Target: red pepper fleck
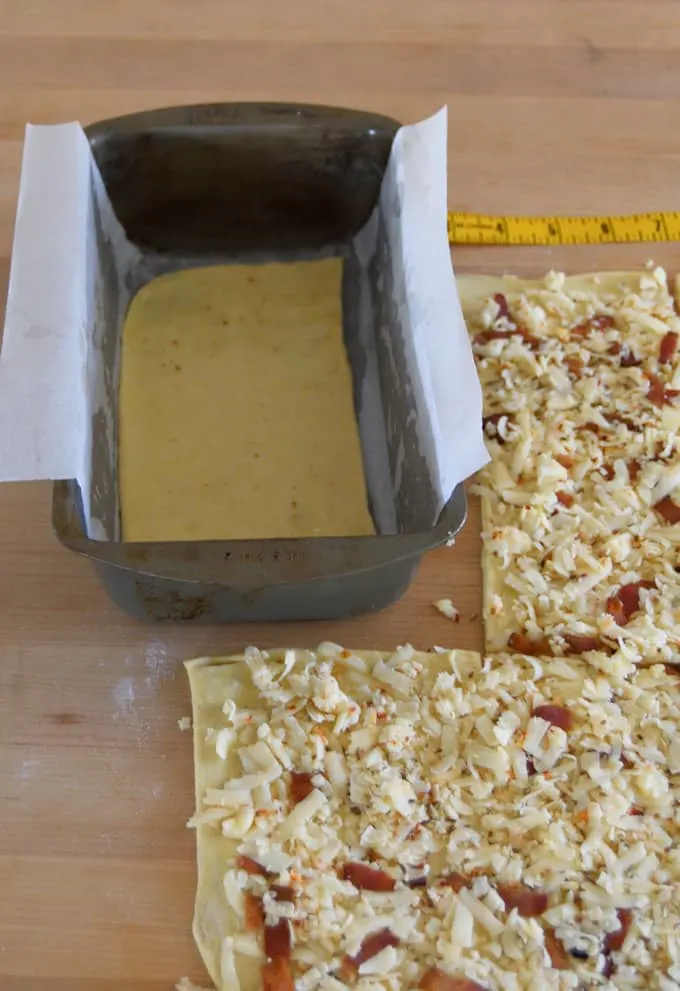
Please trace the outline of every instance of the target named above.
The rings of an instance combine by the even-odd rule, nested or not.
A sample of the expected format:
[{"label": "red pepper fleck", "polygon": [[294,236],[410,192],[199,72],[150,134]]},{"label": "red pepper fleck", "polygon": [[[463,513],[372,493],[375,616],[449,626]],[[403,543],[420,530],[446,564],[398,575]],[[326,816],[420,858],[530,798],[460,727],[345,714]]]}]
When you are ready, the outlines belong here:
[{"label": "red pepper fleck", "polygon": [[509,912],[515,909],[522,918],[532,918],[543,914],[548,906],[548,897],[546,893],[527,887],[522,884],[502,884],[497,886],[497,890],[505,905],[505,909]]},{"label": "red pepper fleck", "polygon": [[569,968],[570,964],[569,957],[563,945],[558,939],[555,933],[555,929],[545,929],[544,936],[545,947],[550,958],[552,967],[558,970],[564,970]]},{"label": "red pepper fleck", "polygon": [[650,402],[659,407],[670,404],[680,394],[680,390],[670,389],[666,388],[662,380],[655,373],[646,372],[645,375],[649,384],[647,396]]},{"label": "red pepper fleck", "polygon": [[382,891],[390,891],[395,889],[395,879],[385,872],[358,862],[348,862],[343,867],[341,872],[343,879],[349,881],[357,888],[361,890]]},{"label": "red pepper fleck", "polygon": [[420,980],[418,987],[423,991],[489,991],[484,986],[465,976],[449,974],[435,967],[433,967],[426,972]]},{"label": "red pepper fleck", "polygon": [[237,868],[243,870],[248,873],[262,876],[266,876],[270,873],[268,870],[256,861],[251,858],[244,855],[240,855],[237,857],[236,864]]},{"label": "red pepper fleck", "polygon": [[292,973],[289,960],[282,957],[278,957],[267,962],[262,966],[261,971],[262,991],[295,991],[295,982]]},{"label": "red pepper fleck", "polygon": [[680,506],[677,505],[670,496],[666,496],[654,505],[653,507],[665,521],[670,524],[675,524],[680,522]]},{"label": "red pepper fleck", "polygon": [[264,948],[266,956],[270,958],[282,957],[286,958],[290,957],[291,949],[291,934],[289,921],[284,918],[278,921],[274,926],[265,926],[264,931]]},{"label": "red pepper fleck", "polygon": [[244,923],[246,932],[259,931],[264,927],[264,914],[262,904],[262,899],[250,892],[246,892],[244,896]]},{"label": "red pepper fleck", "polygon": [[566,708],[562,706],[554,704],[544,704],[536,707],[533,711],[532,715],[536,717],[541,718],[566,732],[570,731],[574,725],[574,721],[572,713]]},{"label": "red pepper fleck", "polygon": [[604,941],[604,952],[607,954],[618,951],[622,948],[624,942],[633,920],[633,915],[631,911],[626,909],[619,909],[617,912],[620,928],[613,932],[607,934]]},{"label": "red pepper fleck", "polygon": [[662,364],[667,364],[671,362],[675,356],[678,345],[678,334],[674,332],[670,331],[665,334],[660,343],[659,356],[659,362]]},{"label": "red pepper fleck", "polygon": [[573,494],[564,490],[558,490],[556,493],[556,497],[559,503],[566,508],[571,508],[573,505],[575,500]]},{"label": "red pepper fleck", "polygon": [[295,898],[295,890],[292,886],[276,885],[271,885],[269,889],[275,901],[290,902],[294,902]]},{"label": "red pepper fleck", "polygon": [[655,587],[654,582],[650,581],[639,581],[632,583],[628,583],[624,585],[613,595],[607,599],[606,608],[607,613],[613,617],[619,626],[625,626],[640,608],[640,592],[641,588],[650,589]]},{"label": "red pepper fleck", "polygon": [[588,651],[603,650],[603,645],[599,637],[593,635],[564,633],[563,637],[573,653],[577,654],[581,654]]},{"label": "red pepper fleck", "polygon": [[508,639],[508,647],[512,650],[518,653],[533,656],[552,656],[552,650],[548,638],[544,636],[534,640],[525,632],[516,631],[512,633]]},{"label": "red pepper fleck", "polygon": [[469,878],[457,872],[452,872],[442,876],[438,879],[437,884],[438,886],[451,888],[456,894],[471,883]]},{"label": "red pepper fleck", "polygon": [[290,791],[290,796],[293,803],[297,804],[309,795],[314,789],[312,782],[312,774],[307,772],[296,772],[291,772]]},{"label": "red pepper fleck", "polygon": [[508,318],[510,315],[507,299],[503,293],[495,293],[492,298],[499,308],[498,318]]}]

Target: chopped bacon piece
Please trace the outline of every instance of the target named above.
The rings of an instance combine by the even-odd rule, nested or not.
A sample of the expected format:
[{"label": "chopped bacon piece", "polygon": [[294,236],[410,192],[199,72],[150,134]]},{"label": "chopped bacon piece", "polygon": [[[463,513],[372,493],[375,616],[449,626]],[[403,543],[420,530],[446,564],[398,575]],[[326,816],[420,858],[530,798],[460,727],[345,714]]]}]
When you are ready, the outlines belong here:
[{"label": "chopped bacon piece", "polygon": [[357,889],[375,891],[392,891],[395,887],[395,879],[385,872],[358,862],[347,862],[342,869],[342,877],[353,884]]},{"label": "chopped bacon piece", "polygon": [[605,954],[615,952],[621,949],[633,920],[633,915],[631,911],[626,909],[619,909],[617,912],[620,928],[613,932],[607,934],[604,941],[604,950]]},{"label": "chopped bacon piece", "polygon": [[449,887],[456,893],[460,892],[465,887],[470,884],[470,879],[463,875],[457,872],[451,872],[451,873],[444,875],[438,879],[437,884],[441,887]]},{"label": "chopped bacon piece", "polygon": [[307,772],[296,772],[291,772],[290,791],[290,796],[293,803],[297,804],[309,795],[314,789],[312,782],[312,775]]},{"label": "chopped bacon piece", "polygon": [[545,929],[544,936],[545,947],[550,957],[552,967],[559,970],[564,970],[569,968],[570,964],[569,957],[563,945],[558,939],[555,933],[555,929]]},{"label": "chopped bacon piece", "polygon": [[488,991],[483,986],[466,976],[454,975],[449,974],[435,967],[433,967],[426,972],[421,979],[418,987],[423,991]]},{"label": "chopped bacon piece", "polygon": [[628,814],[632,816],[636,816],[637,817],[642,816],[645,814],[643,809],[638,806],[634,805],[630,807]]},{"label": "chopped bacon piece", "polygon": [[548,638],[543,636],[535,640],[529,637],[528,633],[516,631],[512,633],[508,639],[508,647],[512,650],[518,653],[530,656],[552,656],[552,650]]},{"label": "chopped bacon piece", "polygon": [[593,433],[597,435],[600,435],[603,429],[597,424],[591,421],[589,421],[582,425],[582,429]]},{"label": "chopped bacon piece", "polygon": [[616,968],[614,963],[610,955],[604,953],[604,960],[601,973],[608,980],[614,973]]},{"label": "chopped bacon piece", "polygon": [[620,361],[620,365],[625,368],[632,367],[639,367],[642,363],[642,359],[638,358],[633,350],[626,348],[621,352]]},{"label": "chopped bacon piece", "polygon": [[619,626],[625,626],[640,608],[640,592],[641,588],[650,589],[655,587],[654,582],[650,581],[639,581],[632,583],[628,583],[622,586],[617,593],[607,599],[606,608],[607,613],[613,617]]},{"label": "chopped bacon piece", "polygon": [[615,341],[609,345],[608,349],[608,353],[615,356],[621,353],[622,347],[621,342]]},{"label": "chopped bacon piece", "polygon": [[371,933],[364,939],[358,952],[354,957],[346,957],[344,963],[353,969],[357,969],[365,962],[375,956],[387,947],[395,947],[399,945],[400,941],[398,937],[388,928],[384,928],[375,932]]},{"label": "chopped bacon piece", "polygon": [[613,318],[606,314],[597,314],[571,329],[570,333],[572,337],[581,338],[585,338],[593,331],[601,331],[615,328],[616,324]]},{"label": "chopped bacon piece", "polygon": [[610,652],[610,647],[598,637],[593,635],[583,634],[573,634],[566,633],[562,634],[571,651],[575,654],[581,654],[590,651],[599,651]]},{"label": "chopped bacon piece", "polygon": [[603,464],[601,468],[601,472],[607,481],[611,481],[615,476],[615,470],[613,466],[609,464]]},{"label": "chopped bacon piece", "polygon": [[497,886],[498,893],[504,902],[506,911],[516,909],[519,915],[524,918],[532,918],[543,914],[548,906],[548,897],[546,893],[530,888],[522,884],[502,884]]},{"label": "chopped bacon piece", "polygon": [[647,372],[645,375],[649,384],[647,396],[650,402],[659,407],[670,404],[680,394],[680,390],[670,389],[666,388],[662,380],[656,374]]},{"label": "chopped bacon piece", "polygon": [[264,948],[266,956],[270,958],[282,957],[286,958],[290,957],[291,949],[291,934],[289,921],[283,917],[275,925],[271,926],[266,925],[264,929]]},{"label": "chopped bacon piece", "polygon": [[499,308],[498,318],[508,318],[510,315],[507,299],[503,293],[495,293],[492,298]]},{"label": "chopped bacon piece", "polygon": [[509,418],[509,414],[502,412],[483,417],[482,425],[485,432],[488,436],[498,441],[499,444],[504,444],[505,440],[498,430],[498,424],[503,417]]},{"label": "chopped bacon piece", "polygon": [[574,377],[579,378],[581,377],[584,367],[584,362],[580,356],[565,356],[564,362],[568,370]]},{"label": "chopped bacon piece", "polygon": [[659,360],[660,364],[667,364],[671,362],[675,356],[678,345],[678,334],[674,332],[670,331],[665,334],[660,343]]},{"label": "chopped bacon piece", "polygon": [[255,895],[251,892],[244,893],[244,920],[245,928],[246,932],[259,931],[264,927],[264,915],[261,898]]},{"label": "chopped bacon piece", "polygon": [[627,464],[630,482],[635,482],[639,475],[641,464],[638,459],[631,459]]},{"label": "chopped bacon piece", "polygon": [[564,454],[558,454],[553,457],[561,466],[568,470],[573,467],[575,463],[575,459],[571,456]]},{"label": "chopped bacon piece", "polygon": [[670,496],[666,496],[652,506],[666,522],[670,524],[675,524],[680,522],[680,506],[677,505]]},{"label": "chopped bacon piece", "polygon": [[543,719],[553,725],[567,732],[573,728],[574,722],[572,713],[566,708],[560,705],[552,704],[544,704],[536,707],[533,711],[532,715]]},{"label": "chopped bacon piece", "polygon": [[490,330],[484,331],[476,335],[474,339],[475,343],[484,344],[494,340],[506,340],[516,336],[521,337],[524,343],[532,350],[537,350],[540,345],[539,339],[529,333],[527,329],[522,327],[518,327],[508,330]]},{"label": "chopped bacon piece", "polygon": [[292,973],[289,960],[282,957],[278,957],[267,962],[262,966],[261,971],[262,991],[295,991],[295,982]]},{"label": "chopped bacon piece", "polygon": [[574,495],[571,493],[564,490],[558,490],[556,493],[556,497],[559,503],[566,508],[571,508],[574,503]]},{"label": "chopped bacon piece", "polygon": [[243,870],[248,873],[263,876],[267,876],[269,873],[266,868],[251,858],[244,855],[240,855],[237,857],[236,864],[237,868]]},{"label": "chopped bacon piece", "polygon": [[663,665],[666,673],[670,676],[675,676],[680,675],[680,668],[677,664],[671,663],[667,663]]},{"label": "chopped bacon piece", "polygon": [[405,882],[407,887],[413,889],[417,888],[426,887],[428,879],[426,875],[422,875],[411,879]]},{"label": "chopped bacon piece", "polygon": [[276,885],[271,885],[269,890],[276,901],[289,902],[294,902],[295,898],[295,890],[292,886]]},{"label": "chopped bacon piece", "polygon": [[526,767],[528,777],[536,776],[537,772],[534,761],[530,758],[526,758]]}]

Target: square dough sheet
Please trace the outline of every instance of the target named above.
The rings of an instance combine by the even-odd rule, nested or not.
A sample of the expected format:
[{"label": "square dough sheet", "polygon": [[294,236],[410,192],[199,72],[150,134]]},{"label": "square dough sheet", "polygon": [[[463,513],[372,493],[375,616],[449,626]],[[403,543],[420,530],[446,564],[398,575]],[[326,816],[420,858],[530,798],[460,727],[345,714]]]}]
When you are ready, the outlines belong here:
[{"label": "square dough sheet", "polygon": [[[501,655],[485,659],[472,652],[419,653],[407,646],[392,654],[348,650],[326,643],[316,650],[246,651],[245,656],[189,661],[194,730],[198,879],[193,933],[209,972],[219,991],[341,991],[350,985],[362,991],[523,991],[588,986],[665,989],[678,959],[680,682],[662,666],[626,668],[596,654],[588,660]],[[606,985],[606,975],[617,973],[617,985]]]},{"label": "square dough sheet", "polygon": [[535,654],[604,652],[627,662],[680,661],[680,441],[680,355],[677,348],[680,322],[663,270],[641,273],[618,272],[568,277],[551,272],[543,281],[467,276],[458,279],[461,302],[472,337],[485,402],[485,430],[492,461],[478,477],[483,510],[484,621],[487,650],[513,649]]}]

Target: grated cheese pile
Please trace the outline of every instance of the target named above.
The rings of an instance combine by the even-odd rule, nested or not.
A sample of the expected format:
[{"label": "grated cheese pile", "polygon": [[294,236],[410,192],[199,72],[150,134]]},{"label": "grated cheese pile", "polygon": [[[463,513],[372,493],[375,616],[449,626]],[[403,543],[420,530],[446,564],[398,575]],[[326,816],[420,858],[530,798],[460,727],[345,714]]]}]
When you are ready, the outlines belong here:
[{"label": "grated cheese pile", "polygon": [[[465,651],[421,654],[406,646],[391,656],[350,651],[325,643],[315,651],[262,652],[251,647],[241,662],[225,665],[224,699],[211,688],[211,704],[223,705],[221,718],[200,732],[224,771],[218,786],[207,789],[191,824],[199,828],[199,844],[229,838],[233,855],[224,864],[224,896],[233,922],[221,946],[222,987],[231,991],[343,991],[347,986],[362,991],[559,991],[583,988],[676,990],[680,985],[680,810],[680,678],[660,665],[639,668],[616,657],[593,655],[589,660],[503,656],[485,659]],[[255,984],[241,966],[257,962]]]},{"label": "grated cheese pile", "polygon": [[485,621],[487,650],[515,649],[525,653],[565,655],[601,651],[635,662],[680,662],[680,440],[680,352],[677,347],[680,323],[662,268],[634,277],[601,276],[571,280],[552,272],[539,287],[495,294],[466,313],[485,399],[485,429],[492,461],[479,478],[484,517]]}]

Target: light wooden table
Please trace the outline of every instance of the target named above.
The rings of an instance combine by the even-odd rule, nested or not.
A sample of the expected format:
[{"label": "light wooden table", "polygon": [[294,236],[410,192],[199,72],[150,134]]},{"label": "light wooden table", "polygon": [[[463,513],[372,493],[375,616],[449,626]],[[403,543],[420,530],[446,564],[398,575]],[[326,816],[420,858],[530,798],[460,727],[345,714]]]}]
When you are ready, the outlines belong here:
[{"label": "light wooden table", "polygon": [[[460,210],[578,212],[680,209],[680,24],[674,2],[623,0],[301,0],[109,0],[0,0],[0,284],[6,285],[24,123],[95,119],[161,105],[218,100],[297,100],[363,107],[413,121],[449,103],[450,203]],[[0,486],[0,989],[9,991],[169,991],[180,976],[204,977],[189,933],[194,881],[193,837],[183,826],[192,809],[191,735],[179,733],[176,720],[190,709],[181,660],[197,653],[230,651],[248,642],[313,644],[326,637],[359,646],[390,646],[407,641],[426,648],[438,642],[478,649],[481,640],[478,512],[473,504],[467,528],[455,549],[430,555],[406,598],[387,613],[350,622],[295,626],[172,629],[137,625],[110,606],[88,566],[58,547],[50,531],[48,486]],[[459,270],[539,272],[552,267],[574,270],[641,265],[650,254],[673,270],[679,268],[677,246],[547,250],[469,249],[454,252]],[[463,614],[456,627],[435,613],[431,602],[450,595]]]}]

